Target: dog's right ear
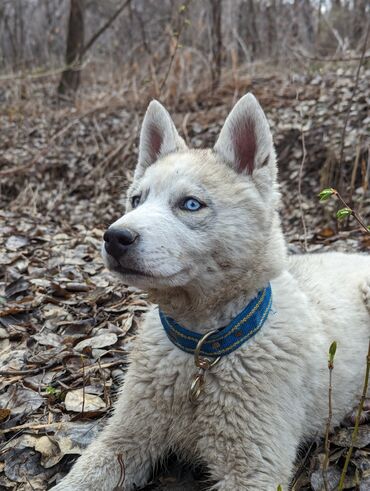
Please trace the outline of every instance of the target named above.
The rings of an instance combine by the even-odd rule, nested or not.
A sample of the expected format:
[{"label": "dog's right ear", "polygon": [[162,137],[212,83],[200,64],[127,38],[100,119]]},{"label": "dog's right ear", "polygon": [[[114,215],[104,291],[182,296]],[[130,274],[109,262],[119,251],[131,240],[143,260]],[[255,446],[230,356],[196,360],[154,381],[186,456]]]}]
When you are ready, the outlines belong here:
[{"label": "dog's right ear", "polygon": [[138,164],[135,171],[135,178],[140,178],[148,167],[157,161],[161,157],[180,150],[185,150],[187,147],[184,141],[179,135],[169,114],[165,108],[157,101],[153,100],[149,105],[144,118],[140,134],[139,155]]}]

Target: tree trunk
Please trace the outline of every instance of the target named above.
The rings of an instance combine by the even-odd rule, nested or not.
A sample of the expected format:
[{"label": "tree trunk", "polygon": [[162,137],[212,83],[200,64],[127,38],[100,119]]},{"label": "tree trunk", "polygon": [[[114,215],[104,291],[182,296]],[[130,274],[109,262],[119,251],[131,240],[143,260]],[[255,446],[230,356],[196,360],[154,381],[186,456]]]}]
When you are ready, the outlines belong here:
[{"label": "tree trunk", "polygon": [[314,42],[314,32],[313,13],[312,4],[311,6],[310,0],[304,0],[302,3],[302,13],[303,21],[305,28],[305,40],[310,48],[313,46]]},{"label": "tree trunk", "polygon": [[353,36],[353,47],[358,48],[359,41],[360,41],[363,34],[364,34],[367,15],[366,12],[366,6],[367,0],[355,0],[354,2],[352,18],[353,18],[353,26],[352,30]]},{"label": "tree trunk", "polygon": [[222,55],[222,33],[221,28],[222,6],[221,0],[210,0],[211,6],[211,10],[212,20],[211,24],[212,54],[212,60],[211,64],[212,70],[212,91],[219,85],[221,75]]},{"label": "tree trunk", "polygon": [[254,0],[248,0],[247,9],[248,14],[247,19],[247,43],[250,48],[251,54],[251,61],[255,61],[254,60],[258,54],[259,38],[256,20],[256,12]]},{"label": "tree trunk", "polygon": [[70,0],[70,12],[68,25],[67,42],[65,61],[67,67],[63,72],[59,85],[58,90],[59,95],[74,95],[80,84],[80,71],[77,66],[80,61],[82,51],[84,44],[84,0]]}]

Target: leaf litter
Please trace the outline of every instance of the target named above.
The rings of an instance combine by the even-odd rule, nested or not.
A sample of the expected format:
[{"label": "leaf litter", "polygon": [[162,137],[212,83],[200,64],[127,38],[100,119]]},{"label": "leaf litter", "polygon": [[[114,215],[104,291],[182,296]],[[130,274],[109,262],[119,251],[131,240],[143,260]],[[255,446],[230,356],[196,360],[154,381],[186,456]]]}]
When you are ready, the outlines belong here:
[{"label": "leaf litter", "polygon": [[[123,213],[121,197],[131,180],[136,159],[139,122],[146,105],[130,107],[128,96],[115,96],[114,102],[104,90],[88,89],[77,107],[49,107],[48,111],[41,110],[51,98],[51,85],[35,82],[30,88],[34,96],[16,105],[13,98],[0,114],[0,148],[3,156],[0,169],[0,490],[45,490],[67,472],[76,458],[101,429],[110,412],[126,370],[127,357],[143,314],[150,308],[145,293],[119,284],[104,268],[100,255],[102,236],[106,227]],[[307,150],[302,183],[302,208],[306,218],[308,251],[369,251],[370,243],[353,223],[352,227],[337,226],[335,199],[320,205],[316,197],[322,188],[332,184],[339,155],[341,132],[353,82],[352,70],[340,70],[318,75],[247,77],[240,82],[241,94],[252,89],[265,108],[272,125],[280,164],[280,178],[283,203],[281,214],[284,229],[292,253],[302,252],[304,241],[297,191],[302,154],[301,130],[303,125]],[[368,145],[370,72],[367,68],[363,73],[350,115],[345,144],[345,180],[350,187],[354,204],[364,218],[370,216]],[[236,90],[226,82],[212,94],[201,87],[196,94],[186,94],[171,111],[178,126],[186,119],[187,140],[194,146],[212,145],[231,106]],[[370,431],[367,406],[363,416],[359,439],[354,450],[345,489],[355,489],[358,478],[360,491],[370,490]],[[188,469],[171,457],[168,470],[155,475],[145,490],[201,490],[201,471]],[[324,490],[320,468],[324,451],[322,440],[317,439],[308,447],[306,459],[297,459],[296,490]],[[336,486],[350,439],[353,417],[351,413],[332,437],[328,482]],[[44,154],[26,173],[1,174],[15,166],[26,165],[36,148]],[[51,133],[56,134],[64,127],[68,130],[47,149]],[[351,172],[355,158],[358,162],[356,173]],[[27,129],[30,125],[38,130],[31,135]],[[13,87],[4,87],[12,95]]]}]

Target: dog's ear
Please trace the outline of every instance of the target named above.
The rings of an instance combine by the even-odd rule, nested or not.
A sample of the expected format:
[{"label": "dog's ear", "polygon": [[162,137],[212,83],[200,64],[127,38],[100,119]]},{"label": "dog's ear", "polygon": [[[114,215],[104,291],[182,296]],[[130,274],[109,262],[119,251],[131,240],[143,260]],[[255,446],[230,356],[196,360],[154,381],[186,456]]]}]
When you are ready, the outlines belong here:
[{"label": "dog's ear", "polygon": [[250,92],[239,100],[228,116],[225,122],[218,139],[215,145],[214,150],[221,155],[226,162],[233,167],[236,172],[247,174],[251,174],[257,169],[266,165],[271,161],[270,157],[274,154],[272,136],[266,117],[256,98]]},{"label": "dog's ear", "polygon": [[165,108],[157,101],[153,100],[149,105],[144,118],[140,134],[139,155],[138,164],[135,173],[135,178],[142,176],[146,169],[160,158],[170,153],[186,149],[186,145],[184,141],[179,135],[169,114]]}]

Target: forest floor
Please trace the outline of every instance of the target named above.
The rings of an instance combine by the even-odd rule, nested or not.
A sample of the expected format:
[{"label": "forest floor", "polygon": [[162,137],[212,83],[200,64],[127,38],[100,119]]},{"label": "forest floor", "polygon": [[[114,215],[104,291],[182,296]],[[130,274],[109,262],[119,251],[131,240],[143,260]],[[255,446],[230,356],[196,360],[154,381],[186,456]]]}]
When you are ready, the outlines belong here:
[{"label": "forest floor", "polygon": [[[138,132],[147,100],[131,105],[129,94],[106,86],[86,88],[74,105],[56,104],[53,93],[55,85],[39,82],[4,84],[0,87],[0,422],[0,490],[43,490],[49,487],[66,472],[85,446],[94,438],[109,414],[120,382],[124,377],[129,352],[141,317],[150,307],[145,294],[119,284],[103,267],[100,252],[103,231],[123,213],[123,196],[131,179],[137,155]],[[370,240],[353,221],[338,226],[334,213],[341,205],[333,199],[321,204],[316,196],[322,188],[335,183],[341,153],[346,196],[365,219],[370,220],[369,165],[369,114],[370,70],[364,69],[353,101],[354,73],[352,69],[328,69],[324,72],[301,76],[270,75],[240,78],[237,90],[225,83],[214,93],[200,92],[195,95],[167,101],[179,129],[189,144],[196,147],[211,145],[236,97],[250,90],[258,97],[270,120],[278,154],[282,198],[281,219],[291,253],[335,250],[353,252],[370,252]],[[367,423],[370,406],[366,405],[360,433],[351,462],[345,489],[370,490],[370,429]],[[324,490],[320,469],[323,457],[323,435],[319,435],[298,458],[295,490]],[[146,490],[200,490],[199,473],[174,462],[156,476]],[[334,489],[350,441],[353,412],[349,406],[349,416],[331,438],[330,466],[328,472],[329,489]],[[348,118],[343,146],[343,129]]]}]

